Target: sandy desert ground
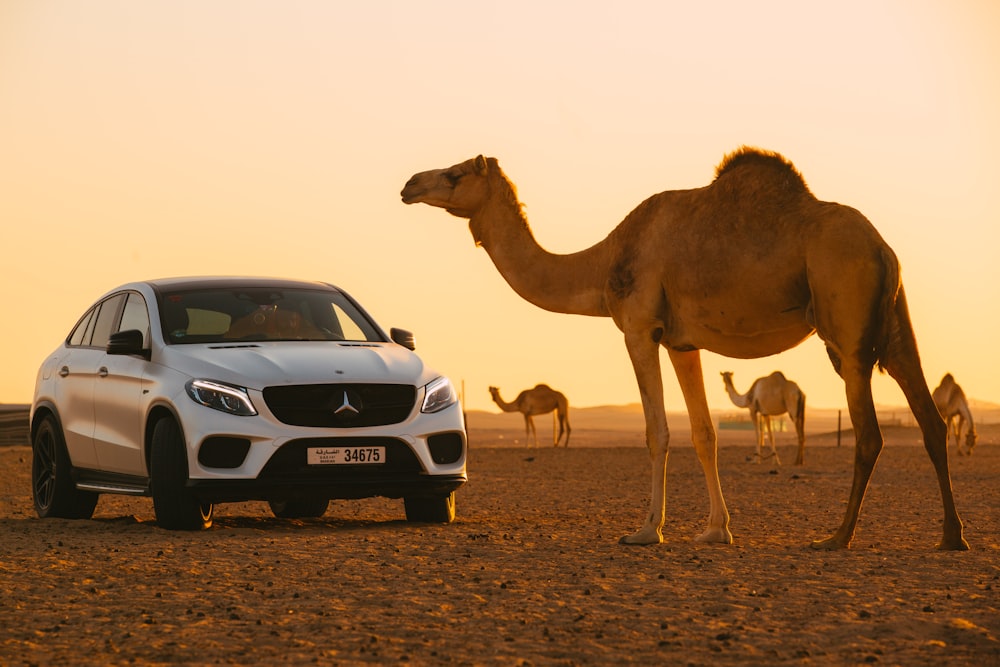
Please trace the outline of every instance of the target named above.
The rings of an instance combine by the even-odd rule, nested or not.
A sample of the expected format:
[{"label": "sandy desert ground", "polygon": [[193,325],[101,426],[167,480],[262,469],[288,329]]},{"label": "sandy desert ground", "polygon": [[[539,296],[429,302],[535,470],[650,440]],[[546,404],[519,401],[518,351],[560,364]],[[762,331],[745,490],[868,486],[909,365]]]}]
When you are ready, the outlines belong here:
[{"label": "sandy desert ground", "polygon": [[470,481],[458,494],[458,521],[448,526],[406,524],[401,501],[380,499],[334,503],[321,520],[274,519],[263,503],[221,505],[211,531],[178,534],[157,528],[150,499],[103,496],[92,521],[39,520],[31,507],[29,447],[19,443],[0,448],[0,665],[208,664],[591,665],[615,664],[720,665],[1000,665],[1000,425],[980,426],[980,444],[972,457],[951,456],[953,482],[971,551],[937,552],[942,511],[934,477],[915,428],[886,428],[887,444],[871,485],[852,550],[816,552],[807,543],[830,533],[840,519],[851,481],[852,446],[837,446],[833,434],[811,434],[804,466],[795,467],[791,434],[781,434],[781,468],[747,462],[753,434],[721,431],[720,468],[736,541],[730,546],[694,543],[707,514],[707,497],[692,447],[676,432],[668,467],[668,519],[665,544],[647,547],[622,547],[616,540],[640,524],[648,501],[648,462],[637,432],[577,426],[569,449],[525,448],[518,415],[498,427],[470,425]]}]

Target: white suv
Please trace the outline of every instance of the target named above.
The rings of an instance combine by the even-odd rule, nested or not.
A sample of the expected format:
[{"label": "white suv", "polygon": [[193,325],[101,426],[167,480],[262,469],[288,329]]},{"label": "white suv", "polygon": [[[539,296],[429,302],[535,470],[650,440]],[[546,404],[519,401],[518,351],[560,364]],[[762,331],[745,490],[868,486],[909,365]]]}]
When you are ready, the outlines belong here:
[{"label": "white suv", "polygon": [[402,499],[407,520],[447,523],[455,518],[455,491],[466,482],[467,439],[462,410],[452,382],[426,367],[414,351],[413,336],[395,328],[389,337],[348,294],[330,284],[276,279],[220,277],[167,279],[126,284],[104,295],[83,315],[62,344],[46,358],[38,373],[31,414],[33,500],[39,517],[90,518],[101,493],[152,496],[158,525],[168,529],[202,530],[212,525],[213,503],[264,500],[278,517],[316,517],[325,514],[330,500],[381,496]]}]

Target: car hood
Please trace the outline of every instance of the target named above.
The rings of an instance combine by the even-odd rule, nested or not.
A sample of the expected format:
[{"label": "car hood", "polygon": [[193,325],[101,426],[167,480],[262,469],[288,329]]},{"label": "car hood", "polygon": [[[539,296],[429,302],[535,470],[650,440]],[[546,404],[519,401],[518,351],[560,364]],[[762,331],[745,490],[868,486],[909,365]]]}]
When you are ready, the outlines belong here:
[{"label": "car hood", "polygon": [[364,382],[409,384],[421,386],[437,377],[412,351],[393,343],[368,343],[291,341],[244,344],[207,344],[167,346],[163,352],[162,364],[191,377],[225,382],[259,390],[267,386],[299,384]]}]

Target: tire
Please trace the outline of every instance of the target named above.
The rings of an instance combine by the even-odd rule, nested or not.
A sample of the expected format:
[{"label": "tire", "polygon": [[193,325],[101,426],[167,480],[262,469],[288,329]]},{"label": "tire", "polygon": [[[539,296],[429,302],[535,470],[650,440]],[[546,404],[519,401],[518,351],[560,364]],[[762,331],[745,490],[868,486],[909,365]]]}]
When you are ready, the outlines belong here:
[{"label": "tire", "polygon": [[447,524],[453,522],[456,516],[455,493],[451,492],[447,496],[439,497],[404,497],[404,506],[407,522],[440,523]]},{"label": "tire", "polygon": [[188,467],[186,446],[177,423],[172,419],[167,418],[159,420],[154,428],[151,446],[150,473],[154,510],[159,527],[169,530],[203,530],[211,527],[213,520],[213,504],[201,502],[186,485],[188,480]]},{"label": "tire", "polygon": [[40,518],[91,519],[100,494],[76,489],[72,476],[72,466],[66,447],[63,435],[54,417],[49,415],[42,420],[32,440],[32,491],[34,507]]},{"label": "tire", "polygon": [[280,501],[276,500],[268,501],[272,512],[275,517],[292,519],[299,518],[317,518],[323,516],[327,511],[329,504],[329,499],[299,499],[295,500],[286,500]]}]

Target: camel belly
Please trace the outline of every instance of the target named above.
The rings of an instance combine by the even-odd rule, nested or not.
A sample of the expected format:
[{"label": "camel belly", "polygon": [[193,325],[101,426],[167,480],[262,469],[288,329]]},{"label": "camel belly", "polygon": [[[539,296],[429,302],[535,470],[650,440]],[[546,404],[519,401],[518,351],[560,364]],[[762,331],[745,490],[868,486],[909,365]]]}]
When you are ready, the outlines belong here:
[{"label": "camel belly", "polygon": [[755,358],[776,354],[795,347],[816,331],[809,321],[806,304],[777,304],[759,300],[750,300],[749,307],[710,312],[705,307],[695,307],[692,312],[674,312],[664,320],[670,323],[666,329],[663,344],[675,349],[705,349],[731,358]]},{"label": "camel belly", "polygon": [[736,358],[754,358],[778,353],[796,346],[814,332],[810,292],[804,264],[799,262],[780,264],[769,258],[761,258],[749,253],[727,255],[718,248],[702,249],[710,257],[690,272],[665,269],[660,281],[666,345],[680,349],[689,346]]},{"label": "camel belly", "polygon": [[677,349],[704,349],[727,357],[748,359],[764,357],[782,352],[797,346],[814,333],[814,329],[807,326],[798,326],[793,328],[764,332],[743,336],[705,329],[692,332],[677,339],[680,343],[676,346],[670,341],[665,341],[668,346]]}]

